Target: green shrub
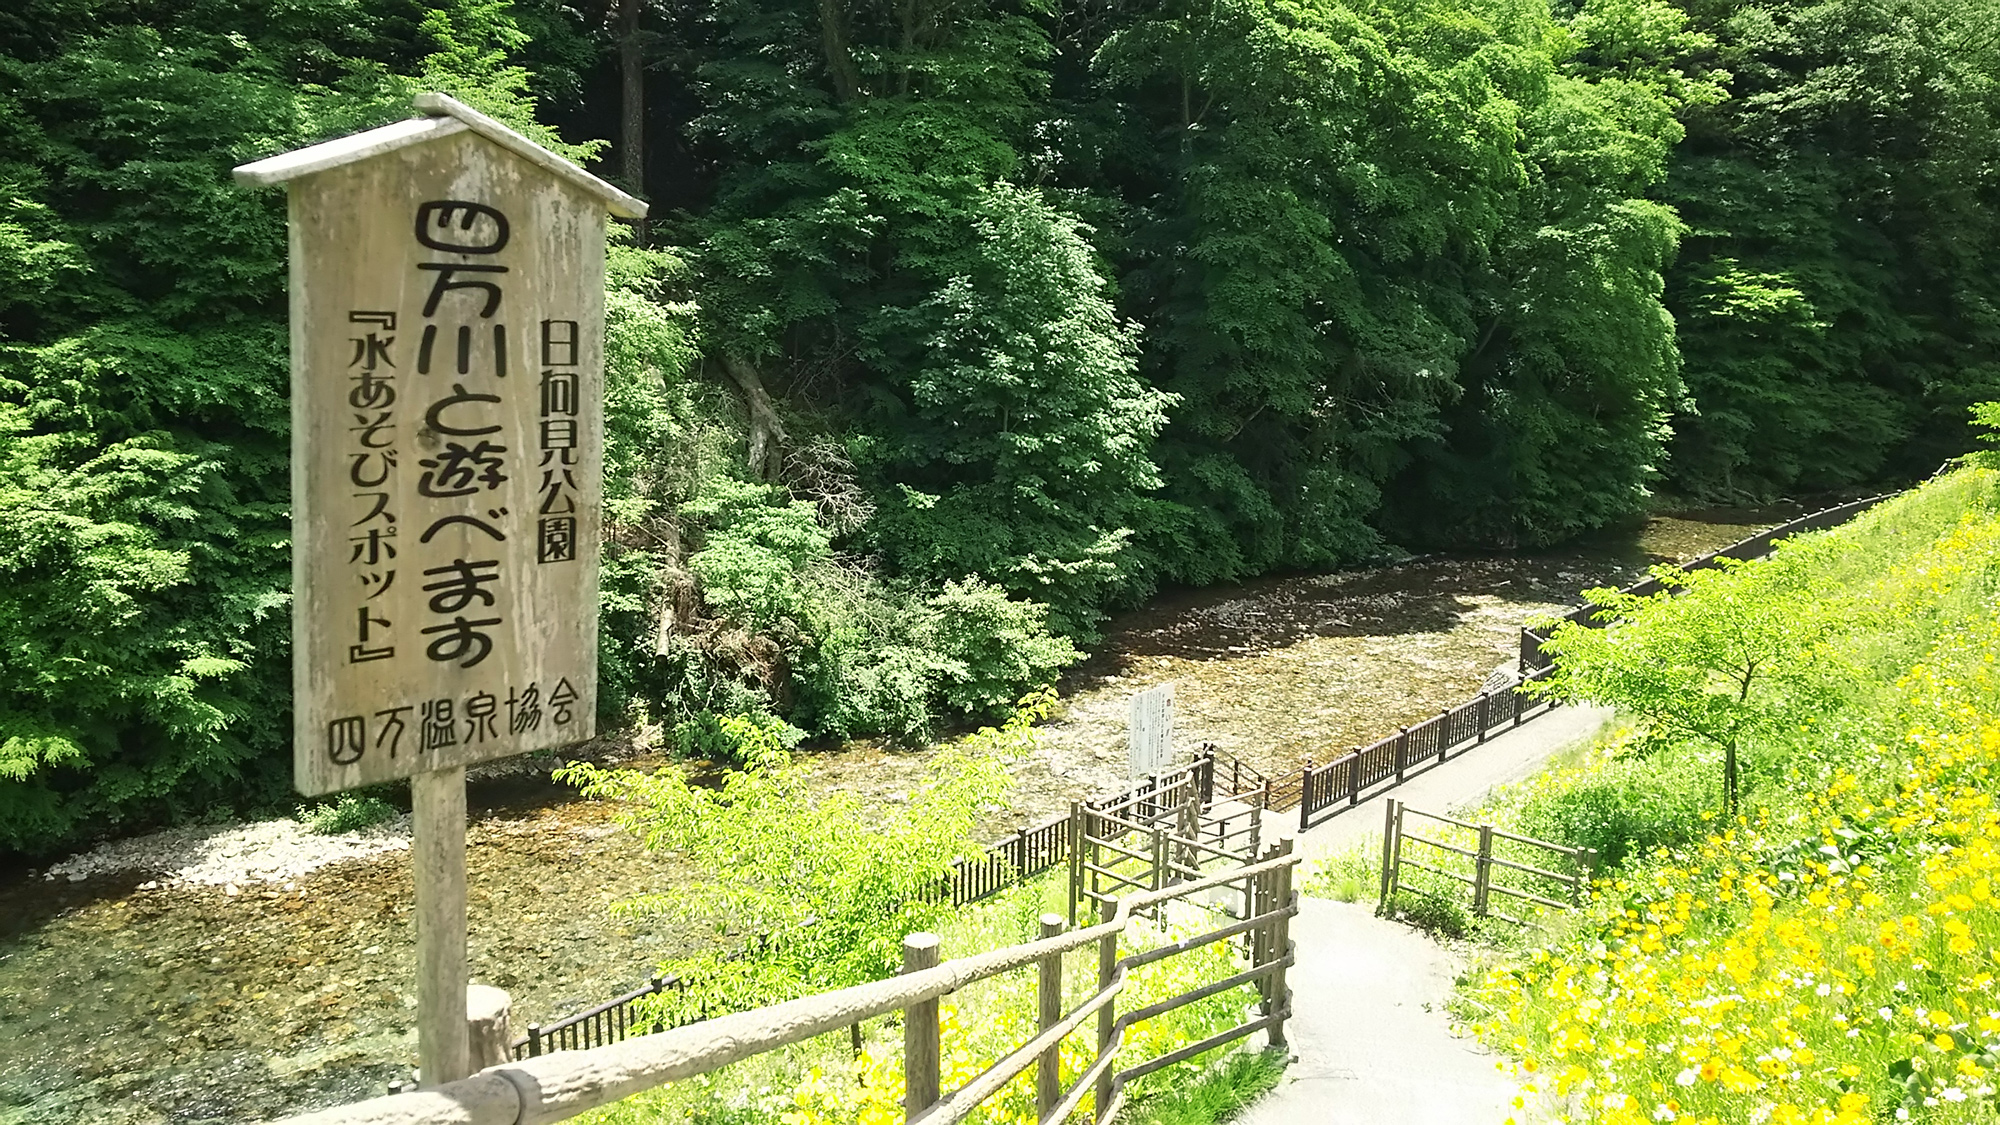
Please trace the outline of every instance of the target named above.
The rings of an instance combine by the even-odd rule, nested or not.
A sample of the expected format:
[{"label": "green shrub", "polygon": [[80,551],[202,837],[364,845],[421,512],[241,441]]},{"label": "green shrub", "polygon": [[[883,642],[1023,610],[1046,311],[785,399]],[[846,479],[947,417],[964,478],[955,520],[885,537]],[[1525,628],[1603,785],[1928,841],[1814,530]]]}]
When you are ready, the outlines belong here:
[{"label": "green shrub", "polygon": [[1578,768],[1550,770],[1529,782],[1511,819],[1513,831],[1550,842],[1595,850],[1602,865],[1615,867],[1633,856],[1682,845],[1696,837],[1707,825],[1704,814],[1715,807],[1717,794],[1712,755],[1695,752],[1663,752],[1642,758],[1615,744],[1596,759]]},{"label": "green shrub", "polygon": [[364,794],[342,794],[336,800],[301,810],[298,817],[310,833],[328,835],[354,831],[380,823],[396,816],[399,810],[381,798]]},{"label": "green shrub", "polygon": [[727,716],[705,711],[673,725],[670,737],[678,757],[703,759],[744,767],[765,760],[797,745],[804,733],[769,715]]},{"label": "green shrub", "polygon": [[1387,915],[1440,938],[1457,939],[1465,937],[1472,927],[1466,908],[1457,902],[1437,894],[1400,889],[1388,904]]},{"label": "green shrub", "polygon": [[773,722],[731,717],[718,724],[722,736],[734,740],[745,766],[716,789],[690,783],[682,770],[668,768],[649,774],[577,763],[556,775],[591,795],[628,801],[624,822],[655,849],[679,853],[699,874],[669,889],[618,905],[621,913],[634,916],[667,915],[713,930],[721,946],[757,941],[757,957],[728,958],[718,950],[662,969],[700,982],[688,1002],[734,1009],[885,977],[899,964],[901,935],[934,927],[952,912],[936,895],[953,861],[976,850],[971,834],[983,810],[1012,785],[1004,764],[1033,741],[1032,723],[1047,713],[1046,696],[1032,699],[1002,728],[988,728],[936,756],[910,799],[886,811],[868,806],[853,791],[815,792],[808,772],[785,752],[781,727]]},{"label": "green shrub", "polygon": [[1381,888],[1381,859],[1379,843],[1372,841],[1340,852],[1314,867],[1307,873],[1301,885],[1302,894],[1344,902],[1356,902],[1373,899],[1379,895]]}]

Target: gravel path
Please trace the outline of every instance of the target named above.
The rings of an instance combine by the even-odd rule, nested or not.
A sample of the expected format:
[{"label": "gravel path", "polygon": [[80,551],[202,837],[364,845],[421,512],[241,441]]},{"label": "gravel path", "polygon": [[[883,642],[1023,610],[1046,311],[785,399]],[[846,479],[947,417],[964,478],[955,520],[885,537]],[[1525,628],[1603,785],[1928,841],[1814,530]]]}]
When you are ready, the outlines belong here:
[{"label": "gravel path", "polygon": [[[1508,1118],[1517,1084],[1477,1042],[1455,1036],[1445,1007],[1462,961],[1450,950],[1407,926],[1375,917],[1371,905],[1304,898],[1292,929],[1299,962],[1290,973],[1294,1018],[1286,1025],[1294,1058],[1281,1085],[1244,1114],[1240,1125],[1497,1125]],[[1595,735],[1611,717],[1605,708],[1560,708],[1426,772],[1296,838],[1308,858],[1322,858],[1380,832],[1386,795],[1437,812],[1477,800],[1495,786],[1533,774],[1554,753]]]}]

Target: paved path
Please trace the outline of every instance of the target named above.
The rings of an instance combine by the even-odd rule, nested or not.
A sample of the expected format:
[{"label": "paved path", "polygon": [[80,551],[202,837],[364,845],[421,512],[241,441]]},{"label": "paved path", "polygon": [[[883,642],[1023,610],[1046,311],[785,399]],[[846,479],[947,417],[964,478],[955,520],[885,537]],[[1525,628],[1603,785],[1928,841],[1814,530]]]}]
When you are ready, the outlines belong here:
[{"label": "paved path", "polygon": [[[1287,1028],[1294,1058],[1281,1085],[1243,1114],[1240,1125],[1499,1125],[1510,1113],[1516,1085],[1476,1043],[1452,1036],[1446,1006],[1459,965],[1451,952],[1406,926],[1373,917],[1372,903],[1347,904],[1304,897],[1291,931],[1300,961],[1289,974],[1294,1015]],[[1610,717],[1605,708],[1571,707],[1556,710],[1407,781],[1386,795],[1435,812],[1477,800],[1495,786],[1530,775],[1551,755],[1595,734]],[[1384,797],[1379,796],[1298,837],[1298,846],[1311,859],[1338,852],[1381,831]]]}]

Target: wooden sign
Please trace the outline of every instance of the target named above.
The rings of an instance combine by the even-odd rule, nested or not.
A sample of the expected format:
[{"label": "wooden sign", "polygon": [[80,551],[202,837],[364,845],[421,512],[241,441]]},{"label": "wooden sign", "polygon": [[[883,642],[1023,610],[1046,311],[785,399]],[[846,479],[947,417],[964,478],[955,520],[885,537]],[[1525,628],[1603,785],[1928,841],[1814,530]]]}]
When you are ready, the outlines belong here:
[{"label": "wooden sign", "polygon": [[601,503],[603,275],[606,212],[641,215],[645,206],[488,118],[440,94],[417,99],[432,115],[240,167],[240,181],[289,186],[293,457],[295,787],[312,796],[574,742],[594,734]]},{"label": "wooden sign", "polygon": [[1164,768],[1172,757],[1174,684],[1166,683],[1136,694],[1131,698],[1129,712],[1129,760],[1131,777],[1142,777]]}]

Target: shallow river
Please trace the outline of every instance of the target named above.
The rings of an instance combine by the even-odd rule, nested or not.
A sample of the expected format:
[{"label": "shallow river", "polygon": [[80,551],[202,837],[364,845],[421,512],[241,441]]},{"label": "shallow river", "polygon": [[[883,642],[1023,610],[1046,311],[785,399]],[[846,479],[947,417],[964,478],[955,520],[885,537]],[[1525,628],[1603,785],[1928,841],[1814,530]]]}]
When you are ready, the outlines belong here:
[{"label": "shallow river", "polygon": [[[378,1094],[406,1075],[414,1057],[411,898],[408,858],[392,824],[370,837],[381,851],[272,881],[161,882],[159,871],[98,872],[76,880],[32,870],[0,879],[0,1123],[249,1121]],[[1127,698],[1152,684],[1176,683],[1176,743],[1212,742],[1262,768],[1289,768],[1308,755],[1321,760],[1469,697],[1494,667],[1514,657],[1523,619],[1574,602],[1580,588],[1629,579],[1651,562],[1685,559],[1791,517],[1796,509],[1683,513],[1544,554],[1427,557],[1377,569],[1284,578],[1166,596],[1113,622],[1104,643],[1063,685],[1064,710],[1018,773],[1012,808],[994,814],[995,827],[1039,818],[1122,779]],[[660,958],[686,948],[687,936],[611,916],[610,905],[675,878],[674,870],[613,825],[616,810],[533,776],[475,782],[469,857],[473,980],[505,987],[515,998],[515,1026],[577,1010],[638,984]],[[928,755],[860,745],[814,759],[824,784],[889,800],[909,789]],[[157,842],[224,868],[247,829],[182,830]],[[282,845],[306,853],[332,846],[309,836]]]}]

